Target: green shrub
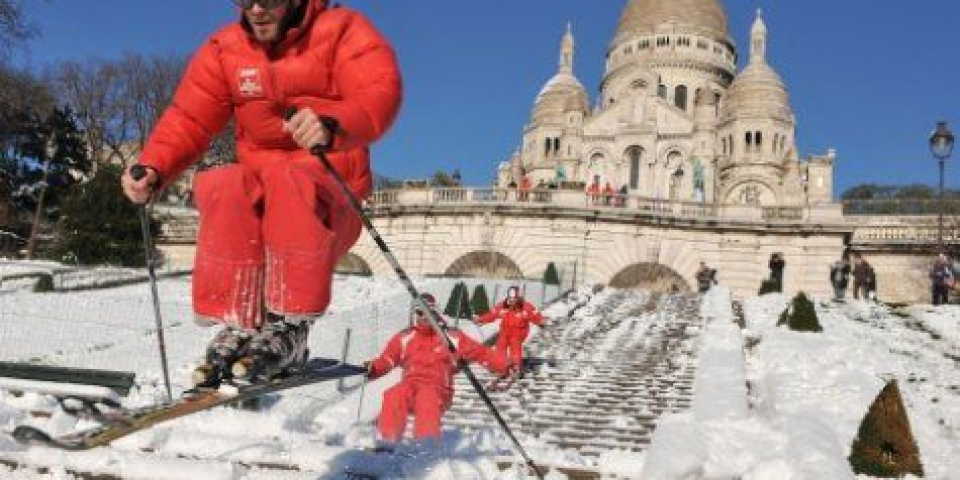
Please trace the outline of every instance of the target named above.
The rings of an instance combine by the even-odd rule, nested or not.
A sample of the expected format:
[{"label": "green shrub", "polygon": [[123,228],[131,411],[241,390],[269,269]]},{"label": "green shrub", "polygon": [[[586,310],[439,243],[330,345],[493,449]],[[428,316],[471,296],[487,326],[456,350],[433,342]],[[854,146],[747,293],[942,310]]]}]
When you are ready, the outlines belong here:
[{"label": "green shrub", "polygon": [[543,282],[546,285],[559,285],[560,281],[559,276],[556,265],[551,261],[547,266],[547,267],[544,273]]},{"label": "green shrub", "polygon": [[488,296],[483,284],[478,284],[475,288],[471,300],[472,312],[477,315],[481,315],[487,313],[490,309]]},{"label": "green shrub", "polygon": [[464,282],[459,282],[454,288],[451,293],[444,311],[444,315],[451,318],[470,318],[472,315],[468,288]]},{"label": "green shrub", "polygon": [[[145,267],[144,246],[138,208],[123,196],[119,189],[121,169],[113,165],[102,165],[90,181],[75,187],[63,201],[60,220],[57,226],[57,238],[51,252],[51,258],[60,259],[68,257],[83,265],[111,264],[132,267]],[[161,223],[151,218],[151,232],[154,238],[159,234]]]},{"label": "green shrub", "polygon": [[920,453],[911,430],[907,414],[896,381],[890,380],[876,398],[861,422],[848,459],[853,471],[857,474],[879,477],[900,478],[908,474],[924,477]]},{"label": "green shrub", "polygon": [[794,298],[786,310],[781,314],[777,326],[786,324],[791,330],[809,332],[821,332],[823,329],[819,322],[814,304],[810,300],[803,292],[799,292]]},{"label": "green shrub", "polygon": [[33,291],[39,293],[47,292],[51,292],[55,290],[53,275],[48,273],[44,273],[39,276],[35,284],[34,283]]},{"label": "green shrub", "polygon": [[759,295],[764,295],[770,293],[775,293],[779,292],[777,282],[771,279],[765,279],[761,284],[759,291]]}]

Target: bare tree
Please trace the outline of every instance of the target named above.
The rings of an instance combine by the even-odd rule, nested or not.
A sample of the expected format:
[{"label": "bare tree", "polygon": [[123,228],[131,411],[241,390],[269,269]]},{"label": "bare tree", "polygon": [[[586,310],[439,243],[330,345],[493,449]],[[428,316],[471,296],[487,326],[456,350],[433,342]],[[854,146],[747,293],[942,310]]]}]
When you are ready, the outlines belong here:
[{"label": "bare tree", "polygon": [[0,59],[4,60],[8,60],[10,54],[14,48],[25,45],[26,42],[37,34],[38,30],[32,25],[27,20],[24,8],[24,2],[21,0],[0,0]]},{"label": "bare tree", "polygon": [[186,65],[186,58],[181,55],[169,55],[145,57],[139,54],[130,53],[124,56],[119,62],[121,79],[127,102],[125,116],[129,117],[131,121],[129,133],[141,149],[154,126],[171,101]]},{"label": "bare tree", "polygon": [[81,63],[70,61],[59,64],[50,76],[61,99],[75,109],[93,158],[100,162],[113,162],[125,165],[136,159],[153,127],[172,97],[185,65],[185,57],[173,55],[146,57],[140,54],[130,53],[119,60],[111,61],[94,60]]},{"label": "bare tree", "polygon": [[79,125],[85,133],[85,139],[92,158],[99,162],[109,159],[109,138],[119,123],[120,130],[124,128],[124,119],[120,118],[119,97],[118,74],[114,66],[101,60],[84,62],[74,61],[66,61],[57,65],[49,76],[61,101],[71,105],[76,114]]},{"label": "bare tree", "polygon": [[52,109],[54,105],[54,98],[48,87],[28,72],[18,71],[0,67],[0,158],[11,158],[15,154],[14,149],[17,142],[17,134],[21,129],[22,121],[27,112],[33,112],[38,116],[46,116]]}]

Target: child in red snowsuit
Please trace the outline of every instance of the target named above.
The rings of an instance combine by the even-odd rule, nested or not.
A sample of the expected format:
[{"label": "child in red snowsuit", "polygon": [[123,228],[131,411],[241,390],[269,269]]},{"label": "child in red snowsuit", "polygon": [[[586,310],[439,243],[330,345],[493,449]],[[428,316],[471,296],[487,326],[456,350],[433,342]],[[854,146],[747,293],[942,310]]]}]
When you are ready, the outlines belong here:
[{"label": "child in red snowsuit", "polygon": [[[455,352],[451,352],[442,336],[435,331],[421,307],[414,308],[414,325],[396,334],[389,342],[380,356],[368,364],[368,377],[375,380],[397,367],[403,368],[403,379],[384,393],[381,412],[378,421],[378,429],[384,442],[396,443],[400,440],[406,427],[408,414],[414,415],[414,439],[430,438],[439,441],[441,430],[441,418],[453,399],[453,376],[457,372],[459,361],[480,362],[485,368],[499,375],[508,375],[512,366],[502,353],[484,346],[454,328],[445,330],[457,348]],[[436,305],[433,296],[424,293],[421,297],[432,309]]]},{"label": "child in red snowsuit", "polygon": [[492,310],[476,319],[477,323],[484,324],[500,319],[500,329],[495,347],[509,357],[515,365],[522,366],[522,346],[529,332],[530,322],[543,328],[544,324],[542,315],[533,304],[526,302],[520,295],[518,286],[511,286],[508,290],[506,299],[494,306]]}]

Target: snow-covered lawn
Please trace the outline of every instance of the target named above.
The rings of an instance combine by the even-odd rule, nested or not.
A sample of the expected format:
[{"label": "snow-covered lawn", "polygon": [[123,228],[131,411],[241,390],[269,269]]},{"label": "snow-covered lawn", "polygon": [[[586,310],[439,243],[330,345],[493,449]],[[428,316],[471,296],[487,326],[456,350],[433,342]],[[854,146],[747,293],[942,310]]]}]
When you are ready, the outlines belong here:
[{"label": "snow-covered lawn", "polygon": [[[728,316],[726,302],[704,302],[709,325],[704,335],[693,411],[663,420],[651,446],[642,478],[855,479],[846,458],[867,409],[888,379],[898,379],[927,478],[960,479],[960,344],[956,341],[960,311],[956,306],[916,306],[906,310],[915,316],[870,303],[849,301],[845,303],[817,302],[817,310],[823,333],[802,333],[776,326],[779,314],[787,307],[788,297],[773,294],[744,301],[746,355],[738,359],[740,336],[725,325]],[[744,364],[748,393],[736,371]],[[726,294],[719,289],[709,294],[709,298]]]},{"label": "snow-covered lawn", "polygon": [[[602,459],[624,478],[854,479],[846,458],[863,414],[887,379],[898,379],[928,478],[960,479],[960,307],[914,306],[894,311],[867,303],[816,303],[824,333],[796,333],[774,325],[788,298],[778,294],[744,300],[746,331],[735,326],[728,291],[718,287],[705,298],[700,308],[705,320],[699,338],[694,397],[690,411],[662,417],[646,454],[603,453]],[[30,417],[29,411],[55,411],[55,401],[39,395],[0,393],[0,463],[0,478],[70,478],[66,472],[91,472],[127,478],[174,479],[347,479],[351,472],[378,474],[383,478],[438,479],[529,479],[516,471],[499,472],[489,449],[510,452],[510,445],[492,426],[467,434],[448,427],[440,449],[426,451],[411,444],[392,456],[374,454],[362,449],[375,443],[374,423],[383,391],[399,378],[396,373],[362,387],[358,379],[306,387],[268,398],[261,412],[222,408],[167,423],[91,452],[71,453],[18,445],[6,435],[19,423],[32,423],[56,432],[74,428],[72,420],[59,413],[50,418]],[[124,401],[129,407],[161,401],[164,392],[149,287],[141,284],[105,290],[39,294],[23,289],[0,290],[0,359],[136,372],[138,385]],[[353,363],[375,356],[393,333],[406,326],[410,301],[401,284],[393,278],[337,277],[333,305],[311,334],[313,356],[341,357],[348,328],[352,337],[346,357]],[[197,326],[192,320],[188,278],[162,280],[159,285],[167,349],[175,393],[186,389],[189,375],[214,330]],[[576,292],[581,298],[558,303],[547,312],[560,317],[580,303],[590,304],[612,293],[608,288],[596,295],[585,289]],[[454,281],[437,279],[417,279],[419,288],[434,292],[444,305]],[[53,265],[0,264],[0,275],[57,268]],[[505,291],[506,282],[485,281],[488,294]],[[601,352],[584,352],[577,357],[603,361]],[[528,297],[540,299],[535,284],[529,285]],[[13,471],[10,461],[32,466]],[[590,329],[586,315],[579,328]],[[566,478],[554,471],[549,479]]]}]

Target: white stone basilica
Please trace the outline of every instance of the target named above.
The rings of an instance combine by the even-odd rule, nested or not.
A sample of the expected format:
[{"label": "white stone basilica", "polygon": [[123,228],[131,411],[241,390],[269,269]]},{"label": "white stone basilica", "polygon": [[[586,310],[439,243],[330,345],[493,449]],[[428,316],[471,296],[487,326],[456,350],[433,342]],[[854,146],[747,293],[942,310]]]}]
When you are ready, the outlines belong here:
[{"label": "white stone basilica", "polygon": [[529,124],[525,127],[521,149],[499,167],[498,185],[522,184],[524,176],[531,185],[608,185],[619,191],[625,186],[630,195],[675,201],[772,206],[800,206],[832,203],[834,152],[800,161],[795,138],[796,122],[784,84],[767,60],[768,31],[759,11],[752,27],[749,62],[739,75],[736,70],[737,51],[728,31],[726,16],[720,0],[628,0],[606,56],[606,67],[595,106],[591,108],[587,93],[573,71],[575,42],[569,24],[561,42],[559,69],[537,96]]}]

